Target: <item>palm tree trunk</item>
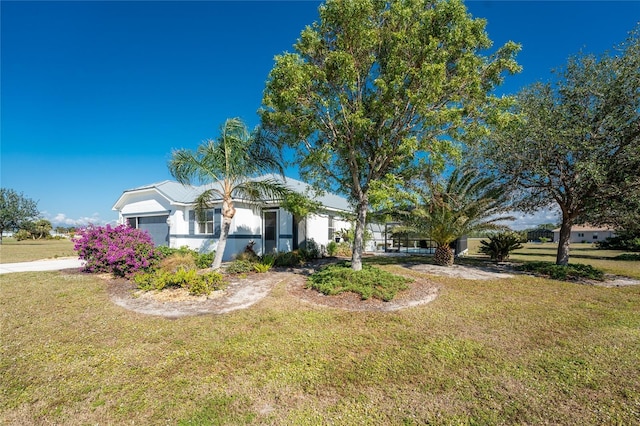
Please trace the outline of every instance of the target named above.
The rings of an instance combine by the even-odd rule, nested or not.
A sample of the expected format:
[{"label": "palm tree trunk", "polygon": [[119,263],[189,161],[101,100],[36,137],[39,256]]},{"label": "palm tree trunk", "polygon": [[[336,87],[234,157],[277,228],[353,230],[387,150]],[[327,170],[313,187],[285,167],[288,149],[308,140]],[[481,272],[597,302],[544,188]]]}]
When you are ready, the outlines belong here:
[{"label": "palm tree trunk", "polygon": [[453,250],[448,245],[438,245],[434,254],[434,263],[441,266],[445,266],[449,267],[454,264],[454,257]]},{"label": "palm tree trunk", "polygon": [[212,269],[217,270],[221,267],[221,265],[227,241],[232,218],[230,218],[223,216],[221,233],[218,244],[216,249],[216,253],[212,265]]}]

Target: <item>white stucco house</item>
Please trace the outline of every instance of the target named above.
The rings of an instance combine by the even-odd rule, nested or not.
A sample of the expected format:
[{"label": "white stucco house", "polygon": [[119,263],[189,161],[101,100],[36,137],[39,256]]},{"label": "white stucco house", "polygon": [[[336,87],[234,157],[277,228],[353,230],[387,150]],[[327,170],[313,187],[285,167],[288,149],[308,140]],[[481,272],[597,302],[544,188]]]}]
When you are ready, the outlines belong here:
[{"label": "white stucco house", "polygon": [[[614,229],[602,227],[598,227],[587,225],[574,225],[571,230],[570,243],[593,243],[606,240],[608,238],[614,237],[616,234]],[[559,241],[560,228],[558,228],[553,230],[553,237],[555,242]]]},{"label": "white stucco house", "polygon": [[[222,201],[214,202],[211,210],[207,212],[206,222],[201,223],[196,220],[194,199],[207,188],[203,186],[185,186],[175,181],[168,180],[123,191],[113,207],[119,214],[119,224],[127,223],[131,226],[148,232],[156,245],[163,245],[175,248],[186,246],[201,252],[208,252],[217,248],[221,230],[221,213]],[[231,260],[236,255],[242,252],[250,241],[255,241],[254,251],[259,254],[276,251],[285,252],[300,248],[306,241],[313,239],[319,246],[325,246],[334,239],[334,233],[341,229],[347,229],[352,227],[347,214],[353,210],[345,198],[332,194],[326,194],[317,198],[322,205],[321,211],[306,218],[297,218],[279,206],[277,201],[266,200],[259,205],[238,199],[234,200],[236,211],[231,226],[223,260]],[[285,182],[290,189],[305,194],[310,188],[306,183],[286,177]]]}]

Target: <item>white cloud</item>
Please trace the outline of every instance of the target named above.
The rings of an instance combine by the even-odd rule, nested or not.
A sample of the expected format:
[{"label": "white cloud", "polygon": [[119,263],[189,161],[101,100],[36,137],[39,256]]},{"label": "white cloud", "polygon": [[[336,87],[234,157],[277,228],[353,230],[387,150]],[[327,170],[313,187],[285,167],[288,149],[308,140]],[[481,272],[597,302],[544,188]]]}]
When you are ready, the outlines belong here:
[{"label": "white cloud", "polygon": [[99,213],[95,213],[89,217],[71,218],[66,216],[66,214],[62,213],[57,213],[55,216],[50,214],[47,212],[42,212],[43,216],[52,223],[53,226],[80,227],[90,225],[104,225],[107,223],[105,220],[101,219]]},{"label": "white cloud", "polygon": [[514,230],[521,230],[538,227],[538,225],[550,223],[557,224],[560,220],[560,214],[557,210],[549,209],[543,209],[531,214],[526,214],[522,212],[510,212],[507,214],[515,217],[515,220],[502,222]]}]

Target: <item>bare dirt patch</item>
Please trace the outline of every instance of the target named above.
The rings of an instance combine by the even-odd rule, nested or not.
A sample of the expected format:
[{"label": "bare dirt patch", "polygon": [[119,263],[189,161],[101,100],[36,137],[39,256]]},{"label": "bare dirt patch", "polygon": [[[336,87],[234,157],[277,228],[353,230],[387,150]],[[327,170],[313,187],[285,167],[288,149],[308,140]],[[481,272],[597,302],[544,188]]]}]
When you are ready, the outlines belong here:
[{"label": "bare dirt patch", "polygon": [[499,278],[512,278],[515,276],[508,272],[508,266],[502,265],[479,267],[475,266],[473,267],[455,264],[451,267],[447,267],[431,264],[417,264],[413,265],[407,265],[408,268],[415,271],[429,274],[474,280],[487,280]]},{"label": "bare dirt patch", "polygon": [[605,274],[605,281],[598,281],[590,280],[587,284],[611,288],[616,287],[623,287],[636,285],[640,285],[640,280],[634,279],[632,278],[613,275],[609,275]]},{"label": "bare dirt patch", "polygon": [[246,278],[235,278],[225,290],[213,292],[210,296],[192,296],[182,289],[170,289],[157,292],[140,292],[131,281],[120,279],[112,279],[108,281],[108,290],[111,300],[117,305],[129,310],[145,314],[176,318],[186,316],[209,314],[221,314],[249,307],[262,299],[279,283],[288,277],[287,273],[279,272],[273,272],[266,274],[252,274]]}]

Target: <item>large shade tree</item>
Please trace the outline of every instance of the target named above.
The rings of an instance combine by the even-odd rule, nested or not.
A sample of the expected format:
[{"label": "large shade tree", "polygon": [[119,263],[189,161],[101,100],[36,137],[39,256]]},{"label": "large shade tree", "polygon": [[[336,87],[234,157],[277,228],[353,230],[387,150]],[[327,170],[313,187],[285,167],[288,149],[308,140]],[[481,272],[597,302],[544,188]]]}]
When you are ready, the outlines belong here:
[{"label": "large shade tree", "polygon": [[492,177],[483,175],[471,166],[467,165],[449,171],[448,174],[437,174],[429,167],[416,174],[415,178],[407,183],[407,191],[402,195],[405,199],[395,210],[395,218],[401,222],[405,230],[421,235],[427,236],[436,243],[436,250],[434,254],[434,262],[439,265],[450,266],[454,264],[454,254],[450,245],[457,239],[473,232],[491,230],[506,229],[505,225],[499,222],[513,219],[513,217],[501,215],[509,201],[505,190]]},{"label": "large shade tree", "polygon": [[19,229],[25,224],[36,219],[39,214],[37,207],[37,203],[33,200],[14,190],[9,188],[0,188],[0,245],[2,242],[2,234],[6,231],[15,231]]},{"label": "large shade tree", "polygon": [[637,30],[614,52],[598,57],[591,55],[580,55],[571,58],[565,68],[555,72],[557,79],[554,83],[536,83],[518,93],[513,121],[497,130],[483,147],[483,153],[497,177],[512,185],[517,202],[514,206],[525,211],[533,211],[546,207],[557,207],[561,213],[561,223],[556,262],[561,265],[568,264],[570,235],[572,225],[579,223],[607,224],[617,226],[632,224],[640,218],[640,45]]},{"label": "large shade tree", "polygon": [[272,136],[258,128],[250,133],[245,124],[237,117],[226,121],[221,127],[219,137],[215,140],[206,140],[195,151],[184,149],[174,150],[169,165],[170,173],[183,185],[200,184],[206,188],[196,199],[196,215],[199,221],[204,221],[206,212],[215,204],[222,202],[222,227],[212,267],[219,270],[222,261],[231,223],[235,213],[234,200],[241,199],[258,205],[263,201],[283,198],[290,192],[281,178],[260,176],[272,172],[276,172],[283,176],[283,161]]},{"label": "large shade tree", "polygon": [[492,44],[485,31],[485,20],[471,18],[461,0],[382,1],[378,0],[328,0],[319,10],[320,20],[305,28],[294,48],[295,52],[278,55],[266,85],[261,113],[263,125],[278,132],[283,141],[296,150],[296,159],[303,177],[317,187],[346,195],[352,202],[356,219],[352,266],[356,271],[362,268],[363,237],[369,208],[375,197],[384,196],[386,184],[419,156],[446,152],[451,149],[452,140],[477,137],[483,118],[494,113],[504,101],[487,95],[501,82],[503,71],[515,72],[519,69],[514,57],[520,46],[510,42],[487,56],[480,54]]}]

